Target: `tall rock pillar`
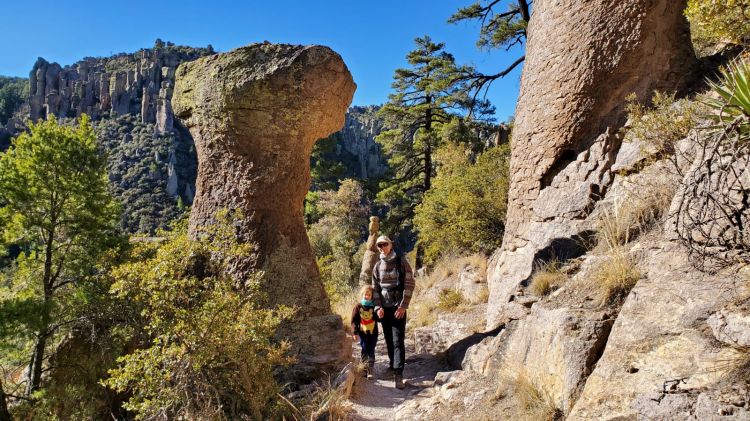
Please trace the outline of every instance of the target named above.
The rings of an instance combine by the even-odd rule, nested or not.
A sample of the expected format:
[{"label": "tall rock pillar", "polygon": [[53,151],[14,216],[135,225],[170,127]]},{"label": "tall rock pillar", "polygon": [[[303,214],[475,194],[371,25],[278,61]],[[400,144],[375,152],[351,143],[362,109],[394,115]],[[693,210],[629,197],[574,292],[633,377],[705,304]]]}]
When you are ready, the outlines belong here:
[{"label": "tall rock pillar", "polygon": [[294,378],[298,380],[314,375],[314,371],[350,354],[340,318],[330,314],[330,305],[322,285],[303,221],[303,201],[310,184],[309,158],[315,141],[339,130],[344,124],[345,113],[352,99],[356,85],[340,56],[327,47],[263,44],[251,45],[183,64],[177,69],[172,105],[176,116],[188,127],[195,141],[199,162],[195,196],[189,223],[190,234],[195,237],[220,209],[239,210],[245,215],[238,228],[240,239],[258,245],[258,254],[240,264],[246,269],[264,269],[268,271],[264,287],[271,303],[299,307],[294,320],[282,327],[282,335],[289,339],[299,362]]},{"label": "tall rock pillar", "polygon": [[654,90],[678,91],[691,81],[691,70],[696,62],[690,39],[688,24],[683,15],[687,0],[541,0],[534,3],[533,15],[529,25],[527,49],[513,134],[509,204],[503,246],[492,257],[489,268],[490,302],[488,308],[488,327],[493,327],[520,310],[513,299],[516,290],[530,277],[535,260],[564,259],[580,254],[594,225],[588,218],[597,201],[603,197],[613,178],[610,168],[621,143],[618,133],[626,118],[624,110],[625,98],[633,92],[640,101],[649,100]]}]

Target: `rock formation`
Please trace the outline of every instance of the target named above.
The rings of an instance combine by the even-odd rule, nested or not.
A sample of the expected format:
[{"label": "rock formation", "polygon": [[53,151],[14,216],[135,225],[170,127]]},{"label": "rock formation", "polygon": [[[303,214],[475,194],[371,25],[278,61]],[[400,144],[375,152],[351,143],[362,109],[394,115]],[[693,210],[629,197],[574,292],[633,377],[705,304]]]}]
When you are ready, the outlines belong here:
[{"label": "rock formation", "polygon": [[490,300],[488,311],[488,327],[493,327],[514,311],[513,295],[519,286],[530,277],[535,262],[556,258],[563,260],[583,253],[593,225],[588,218],[597,201],[604,196],[613,179],[611,168],[621,143],[618,133],[625,121],[624,98],[633,92],[640,101],[648,100],[655,89],[670,91],[679,90],[691,81],[691,71],[696,61],[691,45],[688,25],[682,14],[686,1],[658,0],[594,1],[565,0],[535,4],[533,18],[530,23],[526,58],[514,128],[508,213],[503,246],[493,257],[489,270]]},{"label": "rock formation", "polygon": [[370,219],[370,223],[368,228],[369,233],[363,258],[362,265],[359,277],[360,283],[362,285],[367,285],[371,284],[372,274],[373,269],[379,258],[379,252],[376,241],[379,234],[379,218],[373,215]]},{"label": "rock formation", "polygon": [[385,158],[380,150],[380,146],[375,142],[375,138],[384,130],[382,119],[375,114],[379,108],[375,106],[364,107],[360,106],[352,106],[347,113],[344,126],[340,133],[342,138],[339,144],[342,149],[356,157],[359,165],[356,176],[363,179],[377,177],[386,172],[387,166]]},{"label": "rock formation", "polygon": [[[303,222],[303,201],[310,184],[310,154],[315,141],[340,129],[355,88],[350,73],[338,54],[326,47],[265,44],[251,45],[184,64],[177,69],[177,77],[172,105],[178,118],[190,129],[196,144],[199,165],[194,202],[190,218],[190,234],[198,236],[202,227],[213,222],[216,212],[222,209],[239,210],[245,215],[238,228],[241,239],[258,245],[258,254],[242,264],[249,268],[265,268],[269,271],[265,285],[271,303],[299,306],[295,321],[285,327],[284,333],[292,342],[301,364],[323,366],[345,357],[348,352],[340,318],[330,314],[330,305],[322,285]],[[301,268],[300,277],[281,276],[296,268]],[[296,373],[297,378],[311,373]],[[294,267],[282,270],[283,264]]]},{"label": "rock formation", "polygon": [[72,65],[63,67],[56,63],[49,63],[42,58],[38,58],[30,74],[29,114],[33,122],[54,113],[57,117],[78,117],[84,112],[96,120],[104,113],[125,114],[140,114],[142,123],[156,123],[156,132],[165,133],[173,130],[173,118],[170,104],[176,68],[180,63],[213,53],[211,49],[190,48],[168,45],[150,49],[144,49],[132,54],[119,54],[106,59],[96,58],[87,58]]}]

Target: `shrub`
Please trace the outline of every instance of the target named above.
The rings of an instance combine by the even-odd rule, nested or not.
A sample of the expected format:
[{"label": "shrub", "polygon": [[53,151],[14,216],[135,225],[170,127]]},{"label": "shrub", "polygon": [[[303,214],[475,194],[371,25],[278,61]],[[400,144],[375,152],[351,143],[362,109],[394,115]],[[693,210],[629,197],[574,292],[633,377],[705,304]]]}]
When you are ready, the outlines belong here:
[{"label": "shrub", "polygon": [[553,260],[539,266],[532,277],[529,289],[530,288],[531,292],[538,296],[543,296],[548,294],[567,280],[567,275],[561,271],[561,265],[559,261]]},{"label": "shrub", "polygon": [[315,206],[320,216],[318,221],[308,227],[308,233],[317,261],[320,271],[322,280],[331,301],[335,303],[347,294],[358,282],[364,248],[362,244],[369,214],[369,206],[365,198],[363,189],[361,184],[355,180],[347,179],[342,182],[338,190],[327,190],[318,193]]},{"label": "shrub", "polygon": [[725,0],[721,1],[711,0],[689,0],[685,13],[690,22],[693,39],[699,51],[718,44],[730,43],[744,45],[750,38],[750,0]]},{"label": "shrub", "polygon": [[432,188],[425,194],[423,202],[416,207],[414,221],[419,234],[419,240],[425,251],[425,262],[434,263],[445,250],[452,250],[488,253],[497,248],[502,240],[507,202],[509,171],[509,146],[505,145],[489,149],[477,157],[476,162],[472,163],[469,156],[462,147],[450,144],[438,150],[436,158],[439,163],[437,175],[433,181]]},{"label": "shrub", "polygon": [[750,163],[750,66],[744,61],[735,61],[723,71],[720,81],[710,83],[714,93],[718,98],[704,97],[703,101],[709,107],[706,116],[715,123],[697,139],[698,162],[694,162],[690,170],[684,177],[675,206],[675,222],[679,238],[689,251],[692,264],[701,271],[714,272],[740,262],[746,264],[750,262],[750,233],[746,228],[750,222],[748,203],[747,169]]},{"label": "shrub", "polygon": [[721,69],[719,81],[709,81],[709,86],[714,93],[719,95],[717,99],[708,95],[701,96],[702,101],[708,108],[703,115],[715,123],[714,131],[724,132],[727,125],[735,125],[744,136],[750,135],[750,83],[747,79],[750,75],[750,68],[747,61],[740,59],[730,63],[728,67]]},{"label": "shrub", "polygon": [[454,289],[446,289],[441,290],[438,299],[438,303],[437,308],[443,311],[455,311],[459,310],[461,305],[465,303],[466,301],[462,294],[458,291]]},{"label": "shrub", "polygon": [[631,126],[625,137],[625,141],[636,139],[643,141],[647,150],[657,158],[674,155],[676,150],[676,143],[687,136],[691,130],[697,126],[700,112],[700,104],[684,99],[676,100],[674,94],[667,94],[657,91],[653,95],[651,106],[635,103],[635,95],[628,96],[626,108]]},{"label": "shrub", "polygon": [[167,239],[162,243],[138,243],[134,249],[132,261],[113,270],[115,282],[112,289],[119,297],[129,299],[141,308],[145,332],[151,338],[142,347],[118,359],[119,366],[111,371],[105,384],[120,392],[129,391],[132,395],[123,407],[136,413],[136,419],[230,419],[247,418],[260,419],[268,416],[278,389],[273,377],[273,367],[289,361],[284,355],[285,344],[277,344],[271,341],[280,322],[290,316],[290,310],[282,308],[270,309],[261,307],[264,298],[258,287],[262,274],[257,272],[244,279],[236,279],[228,274],[228,265],[237,256],[246,256],[253,251],[251,245],[237,243],[231,225],[227,222],[208,229],[207,240],[195,241],[188,239],[184,221],[172,233],[162,233]]}]

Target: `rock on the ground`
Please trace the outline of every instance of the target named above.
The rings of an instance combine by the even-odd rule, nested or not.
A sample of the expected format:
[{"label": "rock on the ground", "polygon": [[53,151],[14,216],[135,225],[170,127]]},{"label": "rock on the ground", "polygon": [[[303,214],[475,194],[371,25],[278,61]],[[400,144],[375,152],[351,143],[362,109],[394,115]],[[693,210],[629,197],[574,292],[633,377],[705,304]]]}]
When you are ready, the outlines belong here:
[{"label": "rock on the ground", "polygon": [[490,329],[502,321],[504,308],[518,285],[529,277],[537,260],[574,257],[584,252],[581,242],[592,227],[586,218],[613,181],[612,166],[622,141],[618,132],[625,122],[625,97],[633,92],[639,100],[649,99],[655,89],[671,91],[679,90],[690,80],[696,60],[691,45],[687,21],[682,14],[687,0],[628,0],[616,2],[601,0],[563,0],[534,4],[534,17],[529,24],[527,52],[514,128],[508,212],[503,245],[492,258],[489,269],[490,301],[487,324]]},{"label": "rock on the ground", "polygon": [[473,334],[477,328],[482,326],[477,324],[477,319],[481,319],[485,307],[481,305],[473,308],[468,312],[438,314],[436,322],[428,326],[414,329],[413,335],[414,339],[416,353],[428,353],[433,355],[437,355],[446,351],[452,346],[463,339]]},{"label": "rock on the ground", "polygon": [[585,387],[567,420],[605,420],[634,419],[651,396],[664,390],[685,395],[678,398],[671,398],[664,404],[679,408],[694,405],[698,395],[687,392],[715,388],[728,368],[727,363],[734,353],[730,348],[717,346],[706,323],[707,319],[734,299],[733,277],[700,274],[691,267],[683,250],[673,243],[663,241],[648,250],[644,264],[644,276],[627,297],[609,336],[604,353],[586,382]]},{"label": "rock on the ground", "polygon": [[[177,69],[172,106],[176,114],[190,131],[195,141],[199,165],[194,202],[190,216],[189,231],[193,237],[200,235],[203,227],[213,223],[218,212],[224,209],[241,211],[244,217],[236,226],[240,240],[257,245],[256,253],[236,265],[240,274],[249,269],[265,269],[264,287],[270,303],[298,307],[294,320],[285,324],[281,329],[292,342],[292,348],[301,364],[320,368],[347,358],[349,352],[340,317],[331,315],[329,302],[324,290],[304,226],[302,205],[310,183],[310,155],[315,141],[340,129],[355,89],[351,75],[340,56],[328,47],[259,43],[183,64]],[[300,368],[297,377],[304,376],[305,370]]]},{"label": "rock on the ground", "polygon": [[707,321],[716,339],[730,346],[746,347],[750,347],[750,309],[746,308],[732,306],[721,310],[709,317]]}]

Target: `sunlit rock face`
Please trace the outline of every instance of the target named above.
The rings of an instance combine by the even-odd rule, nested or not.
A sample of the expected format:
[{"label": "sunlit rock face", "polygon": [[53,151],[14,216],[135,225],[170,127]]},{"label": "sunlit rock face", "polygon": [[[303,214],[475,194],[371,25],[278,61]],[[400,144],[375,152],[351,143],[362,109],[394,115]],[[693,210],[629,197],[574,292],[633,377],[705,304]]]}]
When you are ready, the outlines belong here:
[{"label": "sunlit rock face", "polygon": [[320,367],[346,357],[348,350],[340,318],[330,314],[330,304],[323,288],[303,222],[303,201],[310,184],[310,153],[317,140],[341,129],[356,86],[340,55],[326,47],[261,43],[251,45],[184,64],[178,68],[172,105],[176,116],[188,127],[195,140],[199,162],[194,204],[190,215],[190,234],[199,237],[202,228],[213,221],[218,210],[240,210],[245,217],[236,227],[241,240],[258,245],[257,253],[239,264],[240,270],[265,268],[268,272],[263,286],[271,303],[299,307],[294,322],[285,325],[281,333],[291,341],[300,361],[298,377],[310,374],[313,366]]},{"label": "sunlit rock face", "polygon": [[589,217],[599,200],[604,197],[613,180],[612,167],[621,144],[620,129],[626,121],[624,106],[628,95],[633,94],[641,101],[649,99],[655,90],[679,91],[692,81],[696,60],[690,39],[688,23],[682,14],[686,0],[562,0],[535,2],[533,15],[528,30],[528,44],[513,134],[509,203],[503,247],[494,254],[488,273],[491,296],[488,311],[488,326],[493,327],[517,311],[512,298],[519,286],[530,277],[535,262],[574,257],[584,252],[594,225]]}]

